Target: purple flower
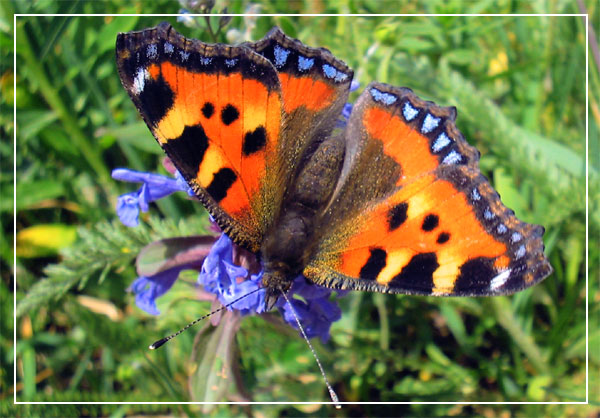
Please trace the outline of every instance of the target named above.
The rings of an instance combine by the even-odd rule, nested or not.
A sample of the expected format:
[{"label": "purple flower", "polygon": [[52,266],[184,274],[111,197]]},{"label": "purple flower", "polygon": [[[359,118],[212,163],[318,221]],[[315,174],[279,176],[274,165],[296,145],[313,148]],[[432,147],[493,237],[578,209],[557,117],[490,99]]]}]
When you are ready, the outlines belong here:
[{"label": "purple flower", "polygon": [[[204,260],[197,282],[203,286],[204,290],[215,295],[222,305],[229,305],[228,310],[237,310],[243,315],[265,312],[266,289],[262,288],[263,270],[255,255],[236,245],[223,233],[214,244]],[[328,341],[331,324],[341,318],[341,311],[335,303],[328,300],[333,290],[312,284],[304,276],[300,275],[294,279],[289,292],[290,304],[281,296],[275,305],[280,311],[285,321],[297,329],[297,323],[290,306],[292,305],[309,338],[320,337],[323,342]],[[191,196],[196,196],[181,175],[173,167],[175,178],[126,169],[115,169],[112,173],[113,178],[124,181],[143,183],[138,191],[125,194],[119,197],[117,205],[117,212],[120,219],[126,226],[138,226],[139,210],[146,212],[149,208],[149,203],[179,191],[185,191]],[[181,271],[185,269],[198,269],[203,258],[193,259],[156,272],[143,274],[134,281],[128,290],[135,293],[136,306],[150,314],[156,315],[160,313],[156,306],[156,299],[166,293],[173,285]],[[337,295],[343,295],[344,291],[337,291]],[[302,300],[293,296],[299,295]]]},{"label": "purple flower", "polygon": [[[148,313],[155,315],[159,314],[155,301],[159,297],[165,294],[172,286],[178,277],[181,271],[186,270],[200,271],[205,258],[209,253],[217,238],[210,235],[194,236],[167,238],[152,242],[143,248],[138,255],[136,261],[136,267],[139,277],[133,282],[128,291],[135,293],[135,300],[138,307]],[[204,294],[212,299],[212,295]]]},{"label": "purple flower", "polygon": [[[343,108],[341,114],[341,118],[337,119],[336,126],[338,128],[344,128],[348,122],[352,109],[353,105],[350,103],[346,103]],[[351,92],[355,91],[359,88],[360,84],[358,81],[354,80],[351,83],[349,91]]]},{"label": "purple flower", "polygon": [[[224,233],[215,244],[204,262],[198,281],[208,291],[214,293],[223,305],[230,303],[244,295],[261,288],[263,269],[252,275],[247,269],[234,264],[234,244]],[[341,311],[337,305],[328,300],[332,290],[310,283],[300,274],[295,280],[289,292],[289,298],[309,338],[320,337],[323,342],[328,341],[331,324],[341,318]],[[228,309],[239,310],[242,315],[264,312],[266,290],[262,289],[232,304]],[[297,324],[290,307],[282,296],[276,303],[286,322],[297,329]],[[294,298],[294,294],[302,297],[305,301]]]},{"label": "purple flower", "polygon": [[190,188],[179,172],[176,172],[176,178],[172,178],[157,174],[136,171],[123,168],[112,170],[112,177],[122,181],[144,183],[137,191],[124,194],[119,197],[116,208],[117,213],[122,223],[127,226],[132,227],[137,226],[139,222],[139,211],[147,212],[149,207],[149,203],[167,196],[178,191],[186,191],[190,196],[194,196],[194,192]]},{"label": "purple flower", "polygon": [[[304,276],[300,275],[295,279],[289,294],[301,296],[305,301],[290,297],[290,301],[308,337],[320,337],[323,343],[328,342],[330,335],[329,333],[332,323],[341,318],[341,310],[336,304],[328,300],[333,290],[309,283]],[[293,327],[298,328],[296,321],[290,308],[284,298],[280,298],[276,304],[285,320]],[[338,291],[338,296],[343,292]]]},{"label": "purple flower", "polygon": [[182,269],[180,268],[173,268],[159,273],[153,276],[148,277],[142,276],[136,279],[129,288],[128,291],[135,293],[135,302],[138,307],[148,313],[153,315],[157,315],[161,312],[157,309],[155,300],[166,293],[173,285]]},{"label": "purple flower", "polygon": [[[250,274],[246,268],[233,264],[233,242],[223,233],[214,245],[205,260],[197,282],[204,286],[204,289],[216,295],[221,304],[226,305],[243,296],[259,288],[262,280],[262,270],[257,274]],[[253,312],[260,313],[264,312],[265,290],[261,290],[231,305],[228,310],[239,310],[243,316]]]}]

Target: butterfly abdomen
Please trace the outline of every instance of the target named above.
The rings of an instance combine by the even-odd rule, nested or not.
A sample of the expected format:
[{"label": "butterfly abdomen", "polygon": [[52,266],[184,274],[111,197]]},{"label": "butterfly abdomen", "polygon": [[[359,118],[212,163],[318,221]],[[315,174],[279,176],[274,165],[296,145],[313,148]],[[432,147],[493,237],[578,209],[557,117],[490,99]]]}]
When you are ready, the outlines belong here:
[{"label": "butterfly abdomen", "polygon": [[[306,265],[314,249],[313,239],[320,215],[328,204],[339,177],[346,148],[342,137],[334,137],[321,142],[312,153],[305,158],[306,163],[301,167],[292,188],[287,191],[279,216],[274,225],[267,232],[262,249],[262,256],[265,266],[265,278],[262,283],[267,287],[282,287],[282,280],[290,284]],[[282,290],[287,290],[284,285]]]}]

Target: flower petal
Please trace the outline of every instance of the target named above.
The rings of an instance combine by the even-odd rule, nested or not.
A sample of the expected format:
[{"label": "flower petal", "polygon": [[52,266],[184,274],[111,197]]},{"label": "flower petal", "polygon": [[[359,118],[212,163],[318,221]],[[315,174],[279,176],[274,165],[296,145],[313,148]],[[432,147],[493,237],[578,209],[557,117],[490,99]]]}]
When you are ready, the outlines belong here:
[{"label": "flower petal", "polygon": [[143,183],[149,185],[149,193],[152,201],[157,200],[169,194],[179,191],[188,191],[189,187],[183,178],[174,178],[154,173],[144,172],[122,168],[112,170],[111,176],[115,179],[128,182]]},{"label": "flower petal", "polygon": [[193,189],[191,188],[178,170],[175,170],[175,175],[178,187],[183,191],[186,191],[189,196],[191,197],[195,197],[196,195]]},{"label": "flower petal", "polygon": [[117,202],[116,211],[119,218],[123,224],[129,227],[136,227],[139,223],[138,217],[139,219],[138,192],[132,192],[130,193],[124,194],[119,197]]},{"label": "flower petal", "polygon": [[182,268],[174,268],[162,272],[156,275],[148,277],[142,276],[134,281],[128,290],[135,293],[135,302],[138,307],[148,313],[153,315],[157,315],[161,312],[156,308],[156,298],[157,298],[163,295],[172,287],[178,276]]},{"label": "flower petal", "polygon": [[139,200],[138,200],[141,211],[145,213],[148,212],[149,208],[149,204],[151,201],[149,197],[149,189],[146,183],[144,183],[140,188],[138,191],[138,196]]},{"label": "flower petal", "polygon": [[222,261],[224,268],[224,272],[228,277],[232,283],[236,284],[236,279],[241,278],[246,278],[248,275],[248,271],[244,268],[240,266],[235,265],[223,259]]},{"label": "flower petal", "polygon": [[[233,264],[233,243],[224,233],[216,242],[204,262],[198,280],[199,284],[203,285],[205,290],[215,294],[222,305],[233,304],[227,308],[237,310],[243,315],[264,312],[266,291],[262,287],[263,269],[257,274],[250,275],[245,268]],[[329,331],[332,323],[341,317],[341,311],[335,303],[328,300],[333,290],[312,284],[304,276],[300,275],[295,278],[289,293],[290,302],[294,309],[309,338],[319,337],[325,342],[330,338]],[[296,329],[297,323],[290,306],[284,298],[279,298],[276,304],[285,320]],[[249,295],[234,303],[233,302],[245,295]],[[293,298],[297,295],[305,300]],[[240,278],[245,280],[240,282]]]},{"label": "flower petal", "polygon": [[226,292],[223,292],[219,300],[226,305],[245,295],[249,295],[232,304],[229,308],[239,310],[242,315],[246,315],[264,310],[264,301],[266,290],[255,291],[260,287],[251,281],[244,281],[244,282],[228,288]]}]

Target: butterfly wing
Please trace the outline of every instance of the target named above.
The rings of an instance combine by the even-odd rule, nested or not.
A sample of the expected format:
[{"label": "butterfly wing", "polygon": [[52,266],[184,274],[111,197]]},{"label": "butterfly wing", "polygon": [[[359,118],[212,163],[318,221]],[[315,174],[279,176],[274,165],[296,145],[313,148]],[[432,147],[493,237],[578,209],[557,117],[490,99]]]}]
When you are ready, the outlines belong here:
[{"label": "butterfly wing", "polygon": [[117,62],[122,83],[156,139],[221,228],[237,243],[253,251],[258,251],[264,233],[274,216],[274,202],[281,187],[272,160],[277,162],[282,118],[282,101],[280,80],[274,66],[261,55],[244,46],[212,45],[180,36],[167,22],[156,27],[138,32],[119,34],[117,40]]},{"label": "butterfly wing", "polygon": [[279,146],[280,160],[279,177],[290,183],[294,181],[302,164],[314,151],[317,145],[329,136],[334,128],[348,97],[353,71],[324,48],[311,48],[296,40],[285,35],[279,28],[275,27],[263,39],[246,45],[269,60],[277,70],[282,92],[284,120],[282,127],[282,137]]},{"label": "butterfly wing", "polygon": [[552,269],[543,252],[543,227],[521,222],[502,204],[498,195],[480,172],[478,166],[479,152],[465,141],[455,125],[455,108],[444,108],[421,100],[409,89],[374,83],[367,87],[353,109],[346,131],[346,157],[337,191],[321,222],[318,250],[303,272],[313,282],[327,287],[409,294],[477,296],[509,294],[533,285],[551,273]]}]

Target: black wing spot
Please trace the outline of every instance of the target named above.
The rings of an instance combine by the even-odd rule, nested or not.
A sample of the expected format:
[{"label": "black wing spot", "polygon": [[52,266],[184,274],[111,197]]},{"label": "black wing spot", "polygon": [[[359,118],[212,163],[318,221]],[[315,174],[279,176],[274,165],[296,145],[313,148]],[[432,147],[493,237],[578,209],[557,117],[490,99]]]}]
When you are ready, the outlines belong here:
[{"label": "black wing spot", "polygon": [[147,116],[149,122],[154,126],[155,126],[162,120],[174,103],[174,94],[172,90],[165,81],[161,75],[155,80],[151,78],[145,81],[144,89],[139,94],[139,100],[143,111]]},{"label": "black wing spot", "polygon": [[221,115],[221,119],[223,123],[227,126],[231,124],[239,118],[239,113],[238,109],[234,106],[230,104],[227,104],[222,110]]},{"label": "black wing spot", "polygon": [[433,230],[438,227],[439,223],[439,218],[437,215],[433,214],[428,214],[425,218],[421,227],[423,231],[427,231],[428,232]]},{"label": "black wing spot", "polygon": [[203,106],[201,110],[202,113],[206,119],[210,119],[214,113],[214,106],[212,103],[208,102],[206,102]]},{"label": "black wing spot", "polygon": [[388,212],[388,230],[392,231],[398,228],[406,221],[407,217],[408,203],[404,202],[399,204],[398,204],[391,208]]},{"label": "black wing spot", "polygon": [[206,189],[213,199],[218,203],[226,197],[228,191],[233,184],[237,179],[237,175],[231,169],[227,168],[221,168],[218,172],[213,175],[213,179],[209,185]]},{"label": "black wing spot", "polygon": [[387,285],[393,288],[399,288],[431,293],[434,286],[433,279],[433,274],[439,266],[436,253],[421,253],[412,257],[410,261]]},{"label": "black wing spot", "polygon": [[453,293],[458,295],[465,294],[481,294],[489,290],[490,283],[496,274],[491,258],[478,257],[465,262],[460,268],[460,274],[455,283]]},{"label": "black wing spot", "polygon": [[258,126],[254,131],[250,131],[245,134],[243,143],[242,147],[242,151],[245,156],[248,156],[261,150],[265,148],[266,142],[266,129],[262,126]]},{"label": "black wing spot", "polygon": [[186,126],[179,137],[169,140],[162,146],[166,153],[173,161],[185,178],[191,178],[196,176],[204,157],[206,151],[209,145],[209,140],[202,126],[199,124],[192,126]]},{"label": "black wing spot", "polygon": [[383,249],[379,248],[371,248],[370,251],[370,257],[360,270],[359,277],[362,279],[372,280],[376,280],[377,277],[386,265],[387,253]]},{"label": "black wing spot", "polygon": [[449,241],[450,237],[450,234],[447,232],[443,232],[438,235],[437,240],[436,242],[439,244],[443,244]]}]

